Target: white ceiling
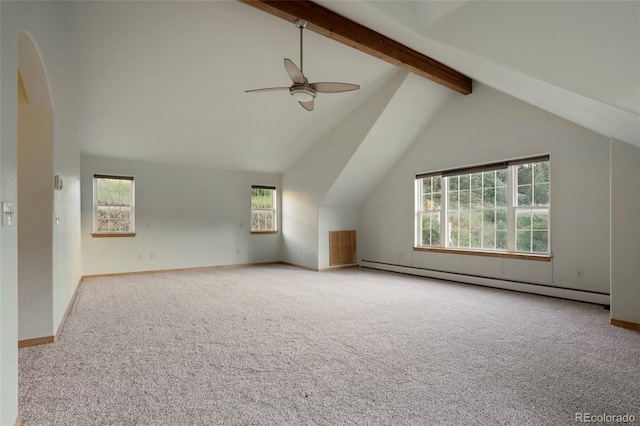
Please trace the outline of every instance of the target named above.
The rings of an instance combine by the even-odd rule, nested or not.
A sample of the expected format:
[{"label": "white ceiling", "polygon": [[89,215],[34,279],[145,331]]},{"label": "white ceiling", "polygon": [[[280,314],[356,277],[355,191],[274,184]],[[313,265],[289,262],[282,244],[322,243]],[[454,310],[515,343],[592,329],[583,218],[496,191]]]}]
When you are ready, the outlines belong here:
[{"label": "white ceiling", "polygon": [[488,59],[509,69],[627,111],[640,115],[640,2],[627,2],[568,1],[564,2],[471,2],[428,28],[423,34]]},{"label": "white ceiling", "polygon": [[[640,2],[607,0],[599,1],[470,1],[449,10],[437,20],[415,20],[427,12],[434,2],[403,0],[383,1],[384,8],[375,0],[366,0],[341,2],[318,0],[322,5],[428,55],[489,86],[599,133],[640,146]],[[391,14],[388,10],[406,4],[418,12],[413,17],[400,13]],[[440,5],[434,11],[441,12]]]},{"label": "white ceiling", "polygon": [[[86,153],[169,163],[239,170],[282,172],[395,75],[396,67],[308,31],[305,35],[305,72],[311,81],[341,81],[361,84],[360,92],[318,95],[315,112],[304,111],[286,92],[244,94],[245,89],[290,85],[281,61],[287,56],[298,63],[298,30],[291,24],[235,1],[193,2],[74,2],[69,7],[69,32],[72,45],[82,151]],[[543,2],[333,1],[319,0],[322,5],[443,62],[481,82],[603,134],[640,145],[640,2]],[[424,106],[430,113],[443,102],[441,97]],[[434,84],[422,79],[426,89]],[[406,129],[407,136],[418,130]]]},{"label": "white ceiling", "polygon": [[291,85],[283,66],[283,57],[289,57],[299,65],[299,32],[294,25],[235,1],[216,2],[77,2],[71,10],[76,76],[76,92],[80,105],[79,117],[82,151],[86,153],[178,164],[213,167],[222,169],[282,172],[396,72],[393,66],[311,32],[305,31],[304,71],[310,81],[340,81],[361,84],[361,91],[338,94],[319,94],[314,112],[307,112],[285,92],[246,94],[247,89]]}]

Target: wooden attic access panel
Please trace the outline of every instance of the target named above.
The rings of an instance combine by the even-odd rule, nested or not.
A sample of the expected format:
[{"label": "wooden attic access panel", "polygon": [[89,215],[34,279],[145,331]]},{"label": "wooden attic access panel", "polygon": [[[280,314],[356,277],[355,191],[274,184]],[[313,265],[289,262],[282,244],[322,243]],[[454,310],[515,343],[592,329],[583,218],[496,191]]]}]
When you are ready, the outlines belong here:
[{"label": "wooden attic access panel", "polygon": [[348,265],[357,263],[357,247],[356,230],[348,230],[344,231],[329,231],[329,266]]}]

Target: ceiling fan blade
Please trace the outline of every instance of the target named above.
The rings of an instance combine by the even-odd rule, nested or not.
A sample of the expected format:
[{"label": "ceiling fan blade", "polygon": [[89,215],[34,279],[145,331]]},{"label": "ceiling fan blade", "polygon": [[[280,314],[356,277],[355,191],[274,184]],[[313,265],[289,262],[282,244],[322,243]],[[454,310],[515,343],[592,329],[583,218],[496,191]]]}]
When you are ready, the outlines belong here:
[{"label": "ceiling fan blade", "polygon": [[288,87],[274,87],[270,88],[264,88],[258,89],[246,90],[245,93],[260,92],[266,92],[287,90],[291,89]]},{"label": "ceiling fan blade", "polygon": [[303,102],[299,101],[299,103],[302,107],[308,111],[313,111],[314,107],[314,100],[312,100],[308,102]]},{"label": "ceiling fan blade", "polygon": [[285,57],[284,62],[284,66],[287,73],[293,82],[297,84],[305,84],[305,78],[303,74],[299,68],[289,59]]},{"label": "ceiling fan blade", "polygon": [[337,93],[357,90],[361,87],[357,84],[343,83],[335,82],[317,82],[309,84],[316,92],[321,93]]}]

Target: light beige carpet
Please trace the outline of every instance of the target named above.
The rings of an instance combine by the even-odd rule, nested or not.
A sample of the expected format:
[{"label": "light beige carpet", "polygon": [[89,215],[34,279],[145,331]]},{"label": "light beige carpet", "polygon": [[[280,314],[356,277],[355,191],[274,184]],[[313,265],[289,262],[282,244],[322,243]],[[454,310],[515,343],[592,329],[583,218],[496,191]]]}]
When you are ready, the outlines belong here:
[{"label": "light beige carpet", "polygon": [[246,425],[453,424],[575,425],[575,413],[631,414],[640,419],[640,333],[608,325],[608,312],[599,306],[525,294],[362,269],[315,273],[280,265],[94,279],[85,281],[58,343],[20,350],[20,409],[24,425]]}]

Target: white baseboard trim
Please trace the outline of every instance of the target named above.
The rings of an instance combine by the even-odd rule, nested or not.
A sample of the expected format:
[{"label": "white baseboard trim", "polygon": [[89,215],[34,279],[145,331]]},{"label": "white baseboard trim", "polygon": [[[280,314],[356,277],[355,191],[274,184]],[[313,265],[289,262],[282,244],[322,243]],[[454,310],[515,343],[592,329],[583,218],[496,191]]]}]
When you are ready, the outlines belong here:
[{"label": "white baseboard trim", "polygon": [[360,261],[360,266],[369,268],[439,279],[478,285],[541,295],[585,302],[603,305],[610,305],[610,296],[606,294],[541,285],[536,284],[502,280],[493,278],[474,276],[398,265],[368,261]]}]

